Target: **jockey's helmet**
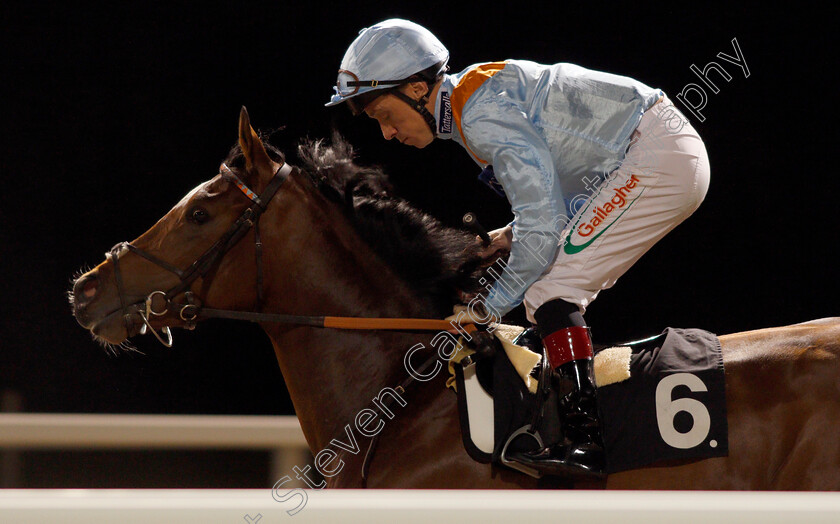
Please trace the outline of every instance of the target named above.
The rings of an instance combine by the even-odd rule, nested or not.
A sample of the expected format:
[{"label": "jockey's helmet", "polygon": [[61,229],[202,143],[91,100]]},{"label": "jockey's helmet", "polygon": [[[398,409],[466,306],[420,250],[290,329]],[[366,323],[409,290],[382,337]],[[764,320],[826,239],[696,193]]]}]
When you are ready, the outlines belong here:
[{"label": "jockey's helmet", "polygon": [[[446,72],[449,52],[431,32],[418,24],[403,19],[389,19],[362,30],[347,50],[341,62],[333,97],[325,106],[331,106],[347,101],[353,114],[360,114],[368,104],[388,90],[395,93],[395,87],[414,81],[425,81],[431,87],[441,73]],[[420,104],[407,102],[416,109]]]}]

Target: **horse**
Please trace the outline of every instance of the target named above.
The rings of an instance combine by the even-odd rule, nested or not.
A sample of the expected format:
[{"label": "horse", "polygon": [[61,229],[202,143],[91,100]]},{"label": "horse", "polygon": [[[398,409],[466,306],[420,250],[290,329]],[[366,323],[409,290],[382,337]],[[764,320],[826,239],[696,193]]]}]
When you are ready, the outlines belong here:
[{"label": "horse", "polygon": [[[300,423],[325,484],[316,484],[308,468],[297,470],[310,486],[348,488],[570,488],[567,480],[548,477],[537,479],[509,469],[475,462],[462,446],[455,396],[444,385],[447,374],[433,355],[422,370],[417,366],[434,333],[423,329],[347,329],[341,324],[325,328],[324,318],[389,319],[439,319],[449,315],[463,290],[476,289],[481,267],[475,233],[447,227],[394,195],[381,170],[356,165],[351,147],[336,135],[330,144],[320,141],[302,143],[298,149],[302,167],[291,167],[284,155],[255,133],[244,106],[240,114],[238,141],[213,178],[198,185],[152,227],[130,243],[116,246],[103,262],[74,281],[71,293],[72,310],[79,324],[104,344],[117,345],[145,330],[171,338],[170,327],[193,328],[203,311],[232,312],[229,317],[257,321],[270,339]],[[840,317],[720,336],[725,369],[729,454],[723,457],[655,465],[609,475],[606,479],[575,483],[574,489],[840,490],[840,447],[831,438],[840,432]],[[409,389],[400,387],[409,364],[424,378]]]}]

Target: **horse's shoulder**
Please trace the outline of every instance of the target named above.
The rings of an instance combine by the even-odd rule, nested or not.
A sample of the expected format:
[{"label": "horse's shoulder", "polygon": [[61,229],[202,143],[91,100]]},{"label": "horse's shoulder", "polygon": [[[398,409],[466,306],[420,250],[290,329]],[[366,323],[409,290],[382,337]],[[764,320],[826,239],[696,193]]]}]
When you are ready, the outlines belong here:
[{"label": "horse's shoulder", "polygon": [[729,334],[720,336],[725,362],[736,362],[746,360],[772,360],[829,359],[840,360],[840,317],[830,317],[786,326],[774,327]]}]

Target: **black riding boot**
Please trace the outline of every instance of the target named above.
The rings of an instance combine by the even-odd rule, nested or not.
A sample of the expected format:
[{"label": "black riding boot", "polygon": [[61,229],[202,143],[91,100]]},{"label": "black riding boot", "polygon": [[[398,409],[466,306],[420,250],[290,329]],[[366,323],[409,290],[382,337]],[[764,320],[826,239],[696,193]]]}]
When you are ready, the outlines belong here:
[{"label": "black riding boot", "polygon": [[533,452],[514,454],[511,459],[532,467],[546,474],[557,475],[578,480],[598,478],[604,476],[605,458],[601,435],[594,380],[592,343],[589,332],[577,307],[561,300],[555,300],[542,305],[534,314],[549,361],[556,374],[551,384],[559,399],[559,412],[564,438],[555,444]]}]

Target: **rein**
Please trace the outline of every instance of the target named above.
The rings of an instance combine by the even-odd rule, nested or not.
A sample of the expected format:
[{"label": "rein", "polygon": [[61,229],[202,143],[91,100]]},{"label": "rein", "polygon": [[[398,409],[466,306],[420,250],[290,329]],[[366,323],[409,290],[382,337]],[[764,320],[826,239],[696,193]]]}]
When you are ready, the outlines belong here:
[{"label": "rein", "polygon": [[[216,318],[301,325],[313,327],[355,330],[367,330],[446,331],[456,331],[452,324],[446,320],[405,318],[340,317],[328,316],[304,316],[201,308],[197,306],[186,304],[184,308],[197,307],[197,312],[193,318],[197,320]],[[474,324],[467,324],[464,328],[467,332],[471,332],[470,326]]]}]

